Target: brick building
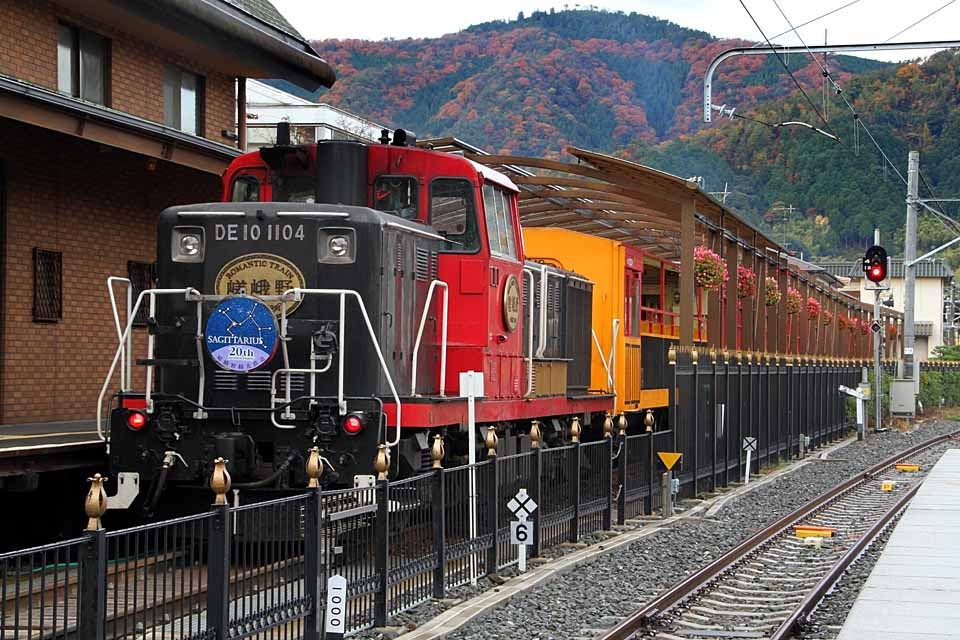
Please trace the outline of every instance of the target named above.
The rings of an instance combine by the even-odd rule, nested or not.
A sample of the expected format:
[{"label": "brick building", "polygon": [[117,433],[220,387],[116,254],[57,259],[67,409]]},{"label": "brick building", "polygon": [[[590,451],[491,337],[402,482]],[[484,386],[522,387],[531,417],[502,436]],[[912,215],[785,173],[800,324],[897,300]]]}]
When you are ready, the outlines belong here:
[{"label": "brick building", "polygon": [[164,207],[181,202],[219,200],[219,175],[244,144],[245,78],[281,77],[310,89],[333,83],[333,71],[267,0],[153,0],[135,3],[106,0],[5,0],[0,3],[0,343],[0,426],[13,434],[10,425],[46,423],[88,435],[97,397],[118,340],[105,284],[108,276],[132,276],[134,280],[148,279],[155,256],[155,220]]}]

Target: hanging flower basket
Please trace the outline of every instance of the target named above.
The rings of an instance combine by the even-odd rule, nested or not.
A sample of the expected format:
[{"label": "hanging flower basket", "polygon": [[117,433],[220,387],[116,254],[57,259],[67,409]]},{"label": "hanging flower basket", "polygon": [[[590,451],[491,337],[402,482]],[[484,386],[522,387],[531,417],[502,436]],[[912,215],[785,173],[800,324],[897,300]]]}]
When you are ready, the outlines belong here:
[{"label": "hanging flower basket", "polygon": [[819,316],[821,312],[821,304],[818,300],[813,297],[808,297],[807,302],[807,309],[808,319],[813,320]]},{"label": "hanging flower basket", "polygon": [[727,269],[726,261],[717,254],[708,248],[703,246],[697,246],[694,251],[695,255],[695,279],[697,284],[702,287],[708,289],[718,289],[723,282],[727,279],[726,273]]},{"label": "hanging flower basket", "polygon": [[838,323],[840,331],[849,331],[851,327],[851,318],[841,314],[838,318]]},{"label": "hanging flower basket", "polygon": [[751,268],[740,265],[737,271],[737,290],[738,298],[746,298],[755,296],[757,291],[757,281],[755,273]]},{"label": "hanging flower basket", "polygon": [[834,318],[834,314],[828,310],[824,310],[821,315],[823,325],[827,326],[828,325],[832,324]]},{"label": "hanging flower basket", "polygon": [[769,307],[777,305],[781,299],[781,293],[776,279],[772,277],[766,277],[764,285],[765,290],[764,295],[764,304]]},{"label": "hanging flower basket", "polygon": [[802,308],[803,300],[799,290],[798,290],[788,286],[786,306],[788,314],[798,314]]},{"label": "hanging flower basket", "polygon": [[896,324],[887,324],[887,335],[892,339],[896,337],[898,332]]},{"label": "hanging flower basket", "polygon": [[860,332],[864,335],[870,334],[870,327],[871,323],[865,319],[861,319],[859,325]]}]

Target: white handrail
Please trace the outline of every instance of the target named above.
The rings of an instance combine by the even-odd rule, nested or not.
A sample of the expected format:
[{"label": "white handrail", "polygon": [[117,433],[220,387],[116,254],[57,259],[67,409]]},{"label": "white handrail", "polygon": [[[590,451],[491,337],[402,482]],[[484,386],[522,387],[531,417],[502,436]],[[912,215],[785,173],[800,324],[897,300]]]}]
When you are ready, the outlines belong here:
[{"label": "white handrail", "polygon": [[524,276],[529,276],[530,280],[530,284],[528,290],[528,298],[527,302],[528,310],[528,345],[526,363],[527,361],[527,388],[525,396],[530,396],[533,392],[533,387],[534,383],[533,376],[533,347],[534,293],[535,279],[533,271],[524,267],[523,272]]},{"label": "white handrail", "polygon": [[441,366],[439,395],[444,398],[445,392],[447,346],[448,302],[449,292],[447,283],[440,280],[435,279],[430,283],[412,354],[411,396],[416,396],[416,386],[418,363],[418,356],[423,332],[435,289],[439,287],[443,289],[441,344]]},{"label": "white handrail", "polygon": [[595,331],[591,330],[591,334],[607,378],[607,383],[608,389],[616,396],[615,378],[616,376],[616,346],[619,333],[620,321],[617,317],[612,320],[612,340],[609,355],[605,357]]},{"label": "white handrail", "polygon": [[136,302],[130,312],[125,330],[120,337],[120,343],[115,354],[98,398],[97,409],[97,427],[98,437],[105,443],[107,439],[104,434],[102,420],[102,408],[103,400],[108,390],[110,382],[116,370],[117,363],[124,349],[124,343],[128,340],[132,327],[133,321],[145,296],[149,296],[153,300],[156,295],[170,295],[183,294],[188,295],[192,293],[200,295],[196,289],[188,288],[184,289],[157,289],[141,291],[137,298]]},{"label": "white handrail", "polygon": [[603,352],[596,334],[591,328],[591,334],[606,375],[607,385],[608,390],[613,387],[613,383],[608,362]]},{"label": "white handrail", "polygon": [[128,336],[128,342],[125,346],[123,339],[123,325],[121,322],[115,294],[114,283],[118,282],[126,284],[127,303],[126,308],[129,317],[129,313],[132,302],[132,282],[127,278],[111,276],[107,278],[107,285],[119,343],[122,349],[121,358],[120,377],[121,391],[127,391],[131,385],[131,368],[129,359],[132,348],[130,341],[131,336]]},{"label": "white handrail", "polygon": [[[298,425],[292,424],[280,423],[276,420],[276,416],[274,410],[276,406],[276,382],[278,374],[284,373],[289,380],[290,373],[304,373],[309,374],[324,373],[329,370],[332,365],[332,358],[328,358],[326,366],[322,369],[310,368],[283,368],[275,370],[271,378],[271,420],[274,426],[281,429],[296,429]],[[289,394],[289,383],[287,386],[287,397]],[[289,396],[285,402],[290,402]],[[282,417],[288,417],[285,413]]]},{"label": "white handrail", "polygon": [[345,405],[343,398],[344,327],[345,321],[345,298],[350,296],[356,299],[383,372],[396,405],[396,436],[394,440],[387,440],[386,444],[391,448],[399,444],[401,428],[401,406],[400,399],[379,345],[368,314],[360,294],[356,290],[334,289],[311,289],[295,288],[283,292],[284,297],[291,293],[295,300],[300,300],[303,294],[320,295],[338,295],[340,299],[340,328],[338,400],[341,407],[341,415],[345,414]]},{"label": "white handrail", "polygon": [[549,274],[546,265],[540,265],[541,276],[540,289],[541,294],[540,297],[541,303],[539,324],[540,330],[536,355],[537,358],[542,358],[546,347],[546,337],[548,297],[548,282]]}]

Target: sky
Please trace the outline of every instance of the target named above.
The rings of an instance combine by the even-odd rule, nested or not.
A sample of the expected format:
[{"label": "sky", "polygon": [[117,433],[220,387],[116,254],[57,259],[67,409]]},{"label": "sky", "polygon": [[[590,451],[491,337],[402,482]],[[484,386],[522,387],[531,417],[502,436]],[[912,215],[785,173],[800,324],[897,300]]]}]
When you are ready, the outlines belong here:
[{"label": "sky", "polygon": [[[272,0],[274,4],[293,25],[309,39],[354,38],[378,40],[387,38],[436,37],[482,22],[501,19],[515,19],[521,10],[528,14],[536,10],[588,7],[590,3],[583,4],[530,0],[485,0],[480,2],[409,0],[402,2],[378,0],[360,0],[333,2],[317,0]],[[852,43],[883,42],[945,4],[945,8],[898,37],[896,41],[942,40],[959,37],[956,27],[960,22],[960,2],[947,0],[776,0],[794,27],[853,1],[850,6],[798,30],[808,45],[823,43],[826,28],[829,43]],[[593,6],[610,10],[633,11],[666,19],[685,27],[702,30],[719,37],[736,37],[757,41],[763,38],[738,0],[594,0]],[[768,38],[790,29],[774,0],[743,0]],[[893,61],[928,56],[932,51],[893,51],[855,54],[882,60]],[[778,44],[799,46],[800,42],[793,33],[775,39]]]}]

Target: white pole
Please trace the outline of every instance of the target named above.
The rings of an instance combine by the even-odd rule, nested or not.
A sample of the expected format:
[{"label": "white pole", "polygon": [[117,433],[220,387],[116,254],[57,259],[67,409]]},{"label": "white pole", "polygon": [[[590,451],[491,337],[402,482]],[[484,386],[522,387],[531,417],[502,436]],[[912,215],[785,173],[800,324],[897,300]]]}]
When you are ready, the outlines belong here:
[{"label": "white pole", "polygon": [[[469,521],[470,540],[475,539],[477,534],[477,506],[476,483],[476,435],[475,412],[475,387],[473,379],[476,373],[467,371],[468,387],[467,397],[468,415],[468,460],[470,469],[469,482]],[[476,554],[471,554],[470,558],[471,568],[471,585],[476,586],[477,582],[477,569]]]},{"label": "white pole", "polygon": [[749,484],[751,460],[752,448],[747,448],[746,457],[746,467],[745,480],[744,485]]},{"label": "white pole", "polygon": [[[518,553],[519,572],[524,573],[526,570],[526,545],[524,540],[519,546]],[[527,518],[519,518],[520,522],[525,522]]]}]

